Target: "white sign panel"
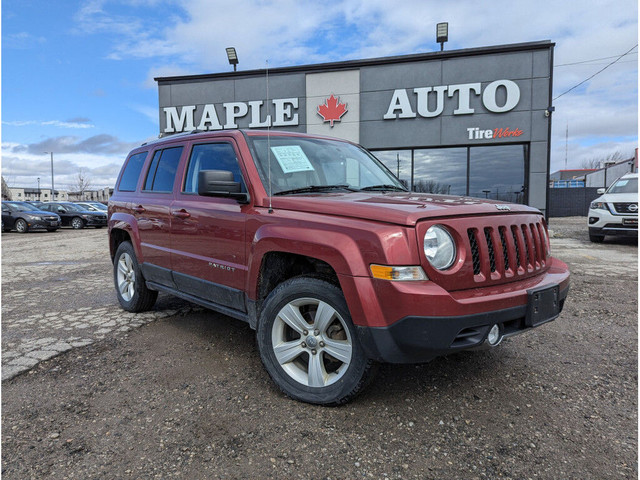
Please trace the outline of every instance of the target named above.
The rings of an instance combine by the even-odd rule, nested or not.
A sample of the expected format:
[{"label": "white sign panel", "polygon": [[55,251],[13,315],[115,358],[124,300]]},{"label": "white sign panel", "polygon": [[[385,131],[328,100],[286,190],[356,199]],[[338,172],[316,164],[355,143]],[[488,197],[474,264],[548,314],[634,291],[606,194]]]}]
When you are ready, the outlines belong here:
[{"label": "white sign panel", "polygon": [[270,147],[282,169],[285,174],[297,172],[313,171],[314,169],[301,147],[297,145],[291,146],[282,146]]}]

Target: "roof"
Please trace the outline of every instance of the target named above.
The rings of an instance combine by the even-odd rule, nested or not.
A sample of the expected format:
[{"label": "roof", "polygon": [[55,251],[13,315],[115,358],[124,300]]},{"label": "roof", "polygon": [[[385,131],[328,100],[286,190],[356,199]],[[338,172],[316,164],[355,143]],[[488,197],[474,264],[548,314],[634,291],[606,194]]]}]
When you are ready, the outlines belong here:
[{"label": "roof", "polygon": [[[494,46],[442,51],[387,57],[380,57],[376,58],[294,66],[269,69],[269,75],[309,72],[310,71],[333,71],[370,66],[400,63],[420,62],[428,60],[439,60],[451,58],[503,53],[510,53],[535,49],[540,50],[553,48],[556,44],[548,40],[510,44]],[[159,83],[185,81],[222,79],[227,78],[239,79],[245,77],[264,76],[267,69],[255,69],[244,71],[174,76],[153,78]]]}]

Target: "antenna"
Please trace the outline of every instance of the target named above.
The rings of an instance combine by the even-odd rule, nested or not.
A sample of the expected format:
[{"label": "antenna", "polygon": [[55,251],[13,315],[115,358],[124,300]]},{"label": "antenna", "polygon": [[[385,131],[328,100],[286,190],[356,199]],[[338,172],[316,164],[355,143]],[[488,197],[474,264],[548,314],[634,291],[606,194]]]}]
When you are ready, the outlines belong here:
[{"label": "antenna", "polygon": [[568,120],[566,126],[565,146],[565,171],[567,168],[568,150]]},{"label": "antenna", "polygon": [[[267,125],[267,137],[268,169],[268,192],[269,206],[268,213],[273,213],[272,202],[272,193],[271,170],[271,155],[270,136],[270,132],[271,122],[269,121]],[[266,95],[267,111],[270,112],[269,87],[269,69],[268,60],[266,60]]]}]

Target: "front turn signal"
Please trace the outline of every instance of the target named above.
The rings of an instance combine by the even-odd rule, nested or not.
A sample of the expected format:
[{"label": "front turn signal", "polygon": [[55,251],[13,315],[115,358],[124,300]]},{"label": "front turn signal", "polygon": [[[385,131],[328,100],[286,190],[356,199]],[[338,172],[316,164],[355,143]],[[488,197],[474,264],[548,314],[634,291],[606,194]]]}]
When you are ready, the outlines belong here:
[{"label": "front turn signal", "polygon": [[370,267],[371,273],[373,278],[396,281],[423,281],[428,279],[423,269],[419,266],[388,266],[372,264]]}]

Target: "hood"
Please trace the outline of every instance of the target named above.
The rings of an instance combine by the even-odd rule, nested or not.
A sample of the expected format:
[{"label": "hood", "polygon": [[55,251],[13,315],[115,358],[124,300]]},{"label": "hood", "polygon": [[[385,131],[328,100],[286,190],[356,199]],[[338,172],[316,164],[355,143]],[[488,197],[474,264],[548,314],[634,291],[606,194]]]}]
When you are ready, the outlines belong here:
[{"label": "hood", "polygon": [[594,202],[615,203],[621,202],[622,203],[638,203],[638,193],[606,193],[592,201]]},{"label": "hood", "polygon": [[420,220],[424,218],[452,217],[476,215],[488,215],[518,213],[540,213],[537,209],[523,205],[466,197],[409,192],[379,193],[364,192],[342,193],[309,194],[271,197],[273,209],[280,209],[357,218],[409,226],[413,226]]}]

